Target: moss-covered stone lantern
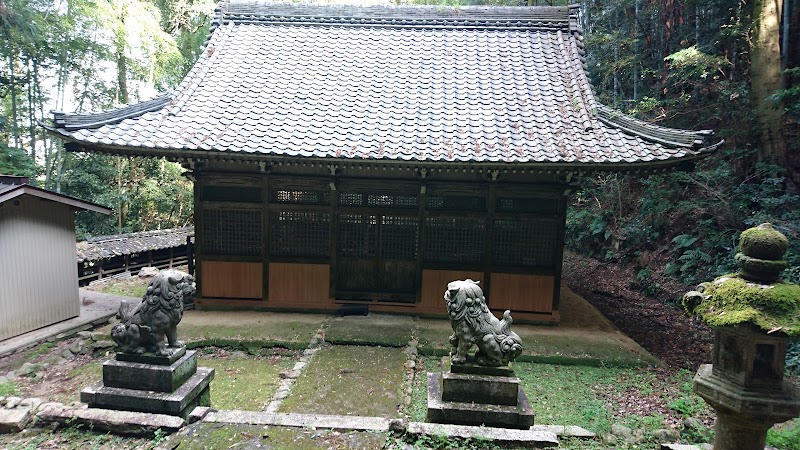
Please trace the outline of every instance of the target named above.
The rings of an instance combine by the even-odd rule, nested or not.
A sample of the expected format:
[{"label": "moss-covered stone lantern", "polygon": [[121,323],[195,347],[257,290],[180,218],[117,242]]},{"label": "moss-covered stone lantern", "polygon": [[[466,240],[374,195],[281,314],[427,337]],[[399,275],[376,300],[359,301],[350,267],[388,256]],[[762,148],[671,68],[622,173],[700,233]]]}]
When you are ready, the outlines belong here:
[{"label": "moss-covered stone lantern", "polygon": [[715,340],[712,352],[713,364],[702,365],[694,379],[694,391],[716,410],[717,419],[714,448],[727,450],[764,449],[767,430],[774,424],[800,416],[800,392],[784,378],[784,363],[788,336],[800,334],[800,286],[780,280],[780,273],[788,266],[783,256],[788,246],[788,239],[770,224],[766,223],[743,232],[735,259],[740,269],[738,273],[721,276],[710,282],[702,283],[697,289],[684,295],[683,302],[688,311],[716,329]]}]

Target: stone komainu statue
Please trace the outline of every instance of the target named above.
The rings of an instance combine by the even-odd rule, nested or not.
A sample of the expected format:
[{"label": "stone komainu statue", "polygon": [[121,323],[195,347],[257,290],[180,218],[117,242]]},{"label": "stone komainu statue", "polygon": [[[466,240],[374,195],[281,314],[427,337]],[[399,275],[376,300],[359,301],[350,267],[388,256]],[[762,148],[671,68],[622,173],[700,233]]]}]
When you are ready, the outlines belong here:
[{"label": "stone komainu statue", "polygon": [[117,317],[122,321],[113,327],[111,334],[122,352],[135,353],[152,352],[160,356],[169,356],[184,345],[177,337],[177,324],[181,321],[184,301],[195,294],[194,276],[175,270],[164,270],[152,279],[141,302],[134,306],[122,301]]},{"label": "stone komainu statue", "polygon": [[483,366],[497,367],[506,365],[520,355],[522,351],[521,341],[518,335],[509,329],[512,322],[510,311],[505,311],[503,320],[498,320],[487,307],[483,293],[477,282],[469,279],[450,282],[444,295],[454,334],[448,339],[452,346],[451,355],[451,362],[455,364],[466,363],[467,355],[473,345],[477,345],[478,350],[475,355],[476,363]]}]

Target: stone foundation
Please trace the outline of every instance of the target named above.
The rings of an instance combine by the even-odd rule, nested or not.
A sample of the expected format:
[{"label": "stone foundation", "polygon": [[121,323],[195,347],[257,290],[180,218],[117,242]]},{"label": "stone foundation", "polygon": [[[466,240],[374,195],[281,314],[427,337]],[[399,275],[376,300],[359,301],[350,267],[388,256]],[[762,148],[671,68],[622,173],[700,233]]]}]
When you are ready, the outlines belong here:
[{"label": "stone foundation", "polygon": [[88,404],[90,408],[99,408],[173,415],[186,418],[196,406],[210,406],[210,383],[214,376],[214,369],[197,367],[197,352],[184,350],[176,353],[173,357],[160,359],[158,357],[119,353],[117,358],[106,361],[103,366],[103,380],[81,391],[81,401]]},{"label": "stone foundation", "polygon": [[520,385],[520,381],[509,367],[491,368],[468,364],[448,366],[447,362],[448,358],[444,358],[441,373],[428,373],[428,403],[427,418],[428,422],[505,428],[528,429],[534,424],[534,415],[527,398]]}]

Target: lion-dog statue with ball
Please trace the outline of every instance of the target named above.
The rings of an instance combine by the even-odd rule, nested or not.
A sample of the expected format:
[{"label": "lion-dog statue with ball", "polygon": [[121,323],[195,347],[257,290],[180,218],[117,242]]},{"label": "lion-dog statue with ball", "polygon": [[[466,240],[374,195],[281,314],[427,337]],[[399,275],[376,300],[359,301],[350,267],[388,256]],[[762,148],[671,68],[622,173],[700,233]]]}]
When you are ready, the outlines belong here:
[{"label": "lion-dog statue with ball", "polygon": [[141,302],[133,306],[123,301],[117,314],[121,322],[112,328],[111,335],[121,351],[128,353],[153,353],[159,356],[170,356],[185,345],[177,339],[177,325],[182,317],[184,300],[195,294],[194,278],[190,275],[176,270],[166,270],[161,272],[152,279]]},{"label": "lion-dog statue with ball", "polygon": [[498,367],[507,365],[522,353],[522,345],[519,336],[508,328],[512,322],[510,311],[505,311],[502,320],[498,320],[487,307],[485,298],[481,289],[476,281],[469,279],[450,282],[444,295],[454,334],[448,339],[452,347],[451,354],[451,361],[454,365],[467,363],[468,353],[475,344],[478,348],[475,357],[475,363],[482,366]]}]

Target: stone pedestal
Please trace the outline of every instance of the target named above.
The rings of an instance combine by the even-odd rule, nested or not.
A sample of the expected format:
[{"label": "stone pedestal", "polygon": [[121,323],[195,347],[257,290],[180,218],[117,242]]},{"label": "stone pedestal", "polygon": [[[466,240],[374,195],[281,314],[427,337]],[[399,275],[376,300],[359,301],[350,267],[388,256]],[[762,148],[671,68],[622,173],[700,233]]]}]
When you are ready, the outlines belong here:
[{"label": "stone pedestal", "polygon": [[103,380],[81,391],[81,401],[92,407],[119,410],[136,411],[180,416],[184,418],[197,406],[210,406],[210,382],[214,376],[214,369],[197,367],[197,352],[182,349],[169,357],[163,357],[125,353],[118,353],[115,359],[110,359],[103,364]]},{"label": "stone pedestal", "polygon": [[509,367],[492,368],[468,364],[449,366],[449,358],[443,358],[441,373],[428,373],[428,403],[427,418],[428,422],[521,429],[529,429],[534,424],[534,415],[527,398],[520,385],[520,381]]}]

